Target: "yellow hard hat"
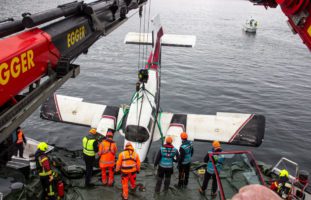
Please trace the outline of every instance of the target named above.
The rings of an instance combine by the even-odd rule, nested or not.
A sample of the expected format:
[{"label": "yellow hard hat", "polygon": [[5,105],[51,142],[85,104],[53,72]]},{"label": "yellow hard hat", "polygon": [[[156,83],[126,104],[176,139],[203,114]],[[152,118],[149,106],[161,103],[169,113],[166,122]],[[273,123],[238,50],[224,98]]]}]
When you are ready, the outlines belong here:
[{"label": "yellow hard hat", "polygon": [[89,133],[93,134],[93,135],[97,133],[96,129],[95,128],[91,128],[89,131]]},{"label": "yellow hard hat", "polygon": [[288,171],[285,169],[284,169],[280,171],[279,176],[280,177],[284,177],[284,176],[288,177],[289,175]]},{"label": "yellow hard hat", "polygon": [[45,142],[40,142],[37,147],[38,149],[44,152],[48,149],[48,144]]}]

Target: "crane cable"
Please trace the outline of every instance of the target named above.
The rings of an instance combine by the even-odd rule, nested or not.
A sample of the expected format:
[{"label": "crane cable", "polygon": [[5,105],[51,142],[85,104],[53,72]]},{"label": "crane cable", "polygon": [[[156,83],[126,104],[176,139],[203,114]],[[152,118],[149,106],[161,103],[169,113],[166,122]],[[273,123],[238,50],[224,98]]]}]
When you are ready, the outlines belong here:
[{"label": "crane cable", "polygon": [[[148,14],[148,18],[147,22],[148,20],[147,27],[147,43],[149,39],[149,34],[150,20],[151,6],[151,0],[149,2]],[[147,60],[148,52],[147,51],[148,49],[146,44],[146,48],[144,54],[145,52],[145,57]]]},{"label": "crane cable", "polygon": [[[139,48],[138,65],[138,72],[140,67],[139,68],[140,63],[139,61],[141,61],[141,68],[144,68],[144,60],[147,59],[147,45],[143,45],[142,50],[142,55],[139,53],[141,53],[140,49],[141,50],[140,46],[142,41],[141,42],[141,38],[145,41],[145,33],[147,33],[147,42],[148,40],[149,27],[150,19],[150,15],[151,1],[149,4],[148,16],[147,27],[147,32],[145,32],[146,30],[146,5],[144,10],[144,14],[143,32],[143,38],[142,35],[142,12],[143,7],[140,7],[139,12],[140,21],[139,36]],[[140,122],[141,118],[142,108],[144,100],[145,92],[145,87],[143,82],[143,85],[141,89],[140,90],[142,94],[141,98],[141,103],[139,113],[139,115],[137,115],[138,113],[138,98],[137,101],[137,108],[136,117],[138,117],[138,123],[137,127],[136,134],[138,134],[138,129]],[[151,103],[148,98],[148,96],[147,95],[147,100]],[[137,93],[139,97],[139,90]]]}]

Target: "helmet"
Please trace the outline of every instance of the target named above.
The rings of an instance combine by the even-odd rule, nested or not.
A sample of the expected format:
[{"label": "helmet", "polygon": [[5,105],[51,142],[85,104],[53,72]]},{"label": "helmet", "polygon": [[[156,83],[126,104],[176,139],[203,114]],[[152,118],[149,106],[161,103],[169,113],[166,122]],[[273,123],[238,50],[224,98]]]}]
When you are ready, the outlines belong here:
[{"label": "helmet", "polygon": [[38,149],[44,152],[48,149],[48,144],[44,142],[40,142],[37,147]]},{"label": "helmet", "polygon": [[112,131],[108,131],[106,134],[106,137],[113,137],[113,132]]},{"label": "helmet", "polygon": [[279,176],[280,177],[284,177],[284,176],[288,177],[289,175],[288,171],[285,169],[284,169],[280,171]]},{"label": "helmet", "polygon": [[89,131],[89,133],[94,135],[94,134],[98,133],[97,132],[95,128],[91,128]]},{"label": "helmet", "polygon": [[214,142],[213,140],[212,146],[215,148],[213,149],[217,149],[221,147],[220,142],[216,140]]},{"label": "helmet", "polygon": [[186,132],[182,132],[180,136],[182,140],[186,140],[188,137],[188,136]]},{"label": "helmet", "polygon": [[128,149],[133,150],[134,149],[131,143],[132,142],[127,142],[125,146],[125,149]]},{"label": "helmet", "polygon": [[171,136],[167,136],[165,141],[166,141],[167,144],[171,144],[173,140]]}]

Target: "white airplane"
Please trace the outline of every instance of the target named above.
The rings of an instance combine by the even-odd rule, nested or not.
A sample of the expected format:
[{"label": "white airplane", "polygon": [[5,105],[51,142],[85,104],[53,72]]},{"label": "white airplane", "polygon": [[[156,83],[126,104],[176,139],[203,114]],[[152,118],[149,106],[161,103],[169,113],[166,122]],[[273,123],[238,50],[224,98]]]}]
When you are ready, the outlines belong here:
[{"label": "white airplane", "polygon": [[128,33],[125,39],[125,43],[132,44],[152,45],[153,47],[146,65],[139,73],[139,81],[129,106],[125,106],[117,107],[84,102],[82,98],[72,97],[54,94],[41,106],[41,118],[54,121],[81,125],[96,128],[98,133],[105,135],[108,129],[118,130],[125,138],[124,144],[130,141],[139,155],[142,161],[146,158],[149,149],[153,141],[162,140],[167,136],[173,137],[173,145],[178,149],[181,144],[180,134],[187,131],[189,140],[200,141],[209,141],[218,140],[223,143],[251,146],[259,146],[264,138],[265,124],[265,117],[261,115],[253,114],[227,113],[219,112],[214,115],[180,114],[175,114],[167,112],[160,112],[159,109],[160,86],[161,46],[194,47],[196,38],[195,36],[163,34],[163,30],[161,25],[159,15],[152,20],[154,30],[152,34],[142,33]]}]

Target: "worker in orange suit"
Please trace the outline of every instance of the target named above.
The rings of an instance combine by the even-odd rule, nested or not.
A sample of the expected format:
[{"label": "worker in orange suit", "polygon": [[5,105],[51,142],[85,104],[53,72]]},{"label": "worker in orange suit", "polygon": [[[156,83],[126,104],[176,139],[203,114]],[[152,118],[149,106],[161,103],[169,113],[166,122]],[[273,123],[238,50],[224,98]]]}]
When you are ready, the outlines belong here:
[{"label": "worker in orange suit", "polygon": [[16,141],[16,145],[15,143],[16,147],[15,156],[17,156],[19,150],[19,157],[21,158],[25,158],[23,157],[24,147],[24,143],[27,144],[27,141],[23,132],[21,128],[19,126],[16,130],[16,136],[17,140]]},{"label": "worker in orange suit", "polygon": [[122,197],[125,200],[129,199],[128,198],[128,182],[130,181],[131,186],[131,190],[134,191],[136,190],[136,174],[139,173],[140,169],[140,160],[139,155],[135,152],[133,147],[131,143],[129,142],[125,145],[125,150],[119,154],[118,161],[117,160],[116,170],[117,172],[121,170],[121,175],[122,181],[121,179],[122,185],[122,190],[123,188]]},{"label": "worker in orange suit", "polygon": [[[100,156],[99,165],[102,171],[102,181],[103,185],[105,185],[112,186],[114,181],[114,174],[115,156],[117,151],[117,147],[115,142],[113,140],[113,131],[109,129],[106,135],[106,139],[101,142],[99,146],[99,150],[98,155]],[[109,178],[107,182],[107,177],[106,172],[107,168],[109,172]]]}]

